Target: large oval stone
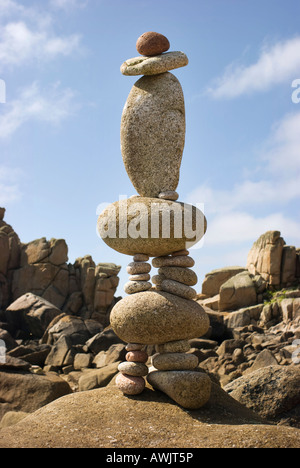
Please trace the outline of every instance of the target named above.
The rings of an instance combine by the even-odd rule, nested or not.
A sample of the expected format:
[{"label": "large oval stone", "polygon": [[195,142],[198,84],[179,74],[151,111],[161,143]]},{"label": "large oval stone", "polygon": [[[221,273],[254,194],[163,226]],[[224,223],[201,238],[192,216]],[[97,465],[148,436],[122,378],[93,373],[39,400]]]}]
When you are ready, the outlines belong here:
[{"label": "large oval stone", "polygon": [[125,167],[131,181],[138,193],[145,197],[157,197],[162,192],[176,190],[179,180],[180,168],[185,141],[185,111],[184,98],[181,86],[177,78],[169,72],[153,76],[144,76],[135,83],[129,95],[123,111],[121,125],[121,149]]},{"label": "large oval stone", "polygon": [[157,257],[167,255],[194,245],[203,237],[206,231],[207,225],[205,216],[198,208],[188,204],[154,198],[138,197],[138,196],[116,202],[108,206],[100,215],[98,221],[98,231],[101,237],[108,246],[121,253],[132,256],[136,254],[146,254],[151,257]]},{"label": "large oval stone", "polygon": [[203,336],[207,331],[209,327],[209,319],[203,308],[196,302],[179,297],[165,292],[154,290],[135,294],[124,298],[116,304],[112,310],[110,319],[112,328],[119,338],[126,342],[133,342],[143,344],[161,344],[172,341],[195,338]]}]

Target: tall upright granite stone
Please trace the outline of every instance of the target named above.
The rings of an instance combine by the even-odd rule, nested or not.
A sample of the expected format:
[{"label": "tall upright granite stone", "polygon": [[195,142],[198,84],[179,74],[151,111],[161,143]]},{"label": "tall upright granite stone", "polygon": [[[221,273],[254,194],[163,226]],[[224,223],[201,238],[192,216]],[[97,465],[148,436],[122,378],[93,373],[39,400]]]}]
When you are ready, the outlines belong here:
[{"label": "tall upright granite stone", "polygon": [[[203,336],[209,328],[209,319],[203,308],[195,301],[197,276],[191,269],[195,264],[187,249],[197,243],[205,234],[207,225],[203,213],[197,208],[179,201],[177,190],[185,141],[185,108],[183,92],[179,80],[169,71],[189,64],[184,52],[168,52],[169,40],[162,35],[151,31],[143,34],[137,41],[137,51],[145,55],[127,60],[121,67],[121,72],[127,76],[145,75],[134,84],[123,110],[121,125],[121,148],[124,164],[129,177],[138,194],[128,199],[113,203],[102,212],[98,221],[98,230],[105,243],[116,251],[133,257],[127,268],[129,279],[124,288],[127,295],[112,308],[110,320],[112,328],[121,339],[128,343],[126,361],[120,364],[116,384],[125,395],[137,395],[145,389],[145,377],[154,388],[164,392],[180,406],[190,409],[200,408],[208,401],[211,389],[211,381],[207,375],[197,370],[198,359],[190,353],[189,339]],[[148,370],[148,356],[145,350],[145,345],[155,345],[157,353],[152,357],[152,366]],[[159,270],[151,279],[149,258],[153,256],[152,265]]]}]

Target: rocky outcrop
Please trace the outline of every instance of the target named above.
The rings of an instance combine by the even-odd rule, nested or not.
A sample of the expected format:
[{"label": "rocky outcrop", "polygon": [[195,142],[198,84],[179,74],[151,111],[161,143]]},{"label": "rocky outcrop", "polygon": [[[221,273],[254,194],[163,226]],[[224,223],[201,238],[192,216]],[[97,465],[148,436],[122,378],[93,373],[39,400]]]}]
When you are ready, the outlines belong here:
[{"label": "rocky outcrop", "polygon": [[78,315],[85,319],[93,319],[105,326],[109,324],[109,312],[116,301],[114,297],[119,281],[118,273],[121,267],[114,264],[104,263],[95,264],[91,256],[87,256],[77,259],[74,264],[68,263],[68,247],[64,239],[54,239],[48,240],[44,238],[35,240],[26,244],[22,244],[13,229],[3,221],[5,210],[1,208],[0,217],[0,312],[6,309],[10,304],[26,294],[31,293],[49,302],[59,309],[70,315]]},{"label": "rocky outcrop", "polygon": [[240,267],[226,267],[212,271],[206,274],[202,286],[202,292],[198,296],[198,300],[201,304],[210,308],[215,311],[229,312],[238,310],[245,307],[250,307],[264,302],[265,298],[264,294],[266,290],[273,290],[292,287],[300,284],[300,250],[293,246],[287,246],[279,231],[268,231],[260,237],[253,245],[248,255],[246,268]]},{"label": "rocky outcrop", "polygon": [[20,260],[21,244],[20,239],[11,226],[4,222],[5,209],[0,207],[0,311],[8,306],[10,302],[11,290],[11,277],[14,269],[18,268]]},{"label": "rocky outcrop", "polygon": [[271,286],[278,287],[291,286],[299,281],[300,277],[299,272],[299,249],[297,249],[293,246],[287,246],[279,231],[268,231],[259,238],[253,245],[248,255],[247,264],[247,268],[252,275],[260,274]]}]

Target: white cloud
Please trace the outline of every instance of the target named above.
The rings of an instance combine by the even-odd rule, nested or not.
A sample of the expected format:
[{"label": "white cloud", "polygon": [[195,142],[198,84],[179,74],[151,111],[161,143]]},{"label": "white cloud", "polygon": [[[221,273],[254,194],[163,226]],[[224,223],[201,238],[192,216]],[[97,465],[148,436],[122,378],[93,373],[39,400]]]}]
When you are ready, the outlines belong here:
[{"label": "white cloud", "polygon": [[250,215],[249,213],[245,212],[232,211],[232,212],[219,215],[212,219],[208,226],[208,230],[206,235],[205,242],[208,245],[217,245],[229,243],[234,243],[238,245],[242,243],[251,241],[253,242],[263,233],[270,230],[279,230],[285,238],[286,237],[297,239],[300,243],[300,222],[289,218],[282,213],[275,213],[262,217]]},{"label": "white cloud", "polygon": [[29,121],[40,121],[48,123],[52,125],[59,125],[65,119],[76,112],[76,107],[74,103],[74,92],[69,89],[61,89],[60,84],[57,83],[46,89],[41,89],[38,83],[34,82],[32,85],[22,90],[17,98],[4,106],[4,111],[0,116],[0,139],[4,140],[10,137],[24,124]]},{"label": "white cloud", "polygon": [[46,11],[42,11],[38,7],[34,8],[25,7],[17,2],[10,0],[0,0],[0,40],[0,69],[6,66],[18,66],[38,60],[45,60],[52,59],[58,56],[64,56],[69,55],[80,49],[81,36],[77,34],[66,36],[56,34],[54,28],[54,22],[52,16]]},{"label": "white cloud", "polygon": [[53,8],[60,9],[67,11],[73,10],[78,8],[81,9],[86,7],[88,3],[88,0],[50,0],[50,4]]},{"label": "white cloud", "polygon": [[263,91],[268,89],[274,85],[288,81],[299,77],[300,63],[300,35],[288,40],[279,42],[274,45],[263,48],[257,62],[248,66],[237,66],[231,65],[227,67],[223,76],[217,79],[212,87],[208,88],[208,93],[215,98],[232,98],[257,91]]},{"label": "white cloud", "polygon": [[275,125],[266,143],[262,147],[260,156],[263,163],[259,170],[254,171],[257,180],[242,180],[225,189],[214,187],[205,182],[186,197],[188,203],[203,203],[208,221],[208,229],[204,242],[205,246],[217,246],[234,244],[236,246],[255,241],[260,235],[269,230],[280,230],[284,238],[293,239],[294,243],[300,244],[300,226],[299,215],[300,211],[290,210],[290,203],[300,200],[300,113],[295,113],[284,116],[282,120]]},{"label": "white cloud", "polygon": [[8,203],[18,201],[21,197],[21,193],[19,187],[19,180],[22,173],[17,169],[13,169],[3,165],[0,165],[0,206],[6,206]]},{"label": "white cloud", "polygon": [[281,177],[287,174],[300,174],[300,112],[296,112],[285,116],[280,122],[276,124],[264,150],[266,152],[263,156],[267,162],[269,171],[280,174]]}]

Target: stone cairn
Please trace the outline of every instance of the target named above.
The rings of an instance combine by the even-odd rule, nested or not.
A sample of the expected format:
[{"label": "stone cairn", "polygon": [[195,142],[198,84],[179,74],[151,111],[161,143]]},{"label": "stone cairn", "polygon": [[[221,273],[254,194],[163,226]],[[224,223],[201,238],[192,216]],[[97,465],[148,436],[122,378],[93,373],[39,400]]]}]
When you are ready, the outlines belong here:
[{"label": "stone cairn", "polygon": [[[199,408],[208,401],[211,390],[211,381],[205,373],[199,371],[197,357],[190,353],[189,339],[203,336],[209,328],[209,319],[201,306],[195,301],[197,277],[192,269],[194,262],[187,249],[199,241],[206,232],[206,220],[202,212],[195,207],[178,201],[177,188],[185,141],[185,108],[183,92],[179,80],[168,71],[188,65],[188,57],[182,52],[168,52],[170,44],[167,38],[155,32],[146,32],[137,40],[137,50],[141,56],[127,60],[121,67],[121,72],[128,76],[144,75],[134,85],[129,95],[123,111],[121,125],[121,149],[125,168],[132,183],[139,195],[113,203],[99,216],[98,229],[101,237],[107,245],[119,252],[133,257],[127,268],[129,279],[124,288],[127,295],[113,307],[110,319],[112,328],[121,339],[128,343],[126,361],[120,364],[116,385],[126,395],[137,395],[145,389],[145,376],[153,388],[164,392],[178,404],[189,409]],[[148,356],[145,350],[146,345],[155,345],[157,353],[152,358],[152,366],[148,370]],[[150,278],[151,266],[148,262],[151,256],[153,268],[158,268],[158,274]]]}]

